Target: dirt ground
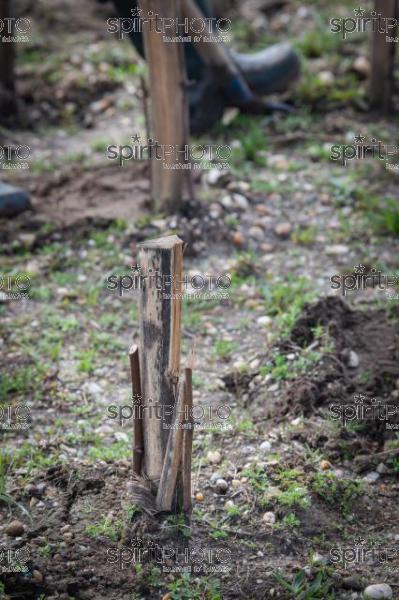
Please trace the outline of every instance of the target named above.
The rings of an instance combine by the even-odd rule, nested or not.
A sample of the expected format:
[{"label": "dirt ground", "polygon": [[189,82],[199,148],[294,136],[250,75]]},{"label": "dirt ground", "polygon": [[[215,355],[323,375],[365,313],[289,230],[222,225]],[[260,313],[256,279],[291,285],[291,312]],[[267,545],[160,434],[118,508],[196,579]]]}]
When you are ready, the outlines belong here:
[{"label": "dirt ground", "polygon": [[[398,288],[366,288],[344,294],[342,286],[334,289],[331,277],[375,270],[385,277],[399,275],[399,236],[398,175],[375,157],[353,161],[345,167],[330,159],[332,145],[350,144],[356,135],[394,145],[398,132],[397,115],[385,118],[368,111],[367,96],[369,44],[364,33],[341,40],[328,29],[330,18],[351,16],[355,3],[245,2],[234,9],[232,45],[242,51],[252,51],[289,38],[303,57],[302,79],[282,98],[293,105],[292,114],[250,117],[226,110],[222,124],[197,142],[230,145],[233,150],[229,170],[201,169],[194,176],[196,198],[175,215],[153,214],[149,207],[149,164],[134,160],[120,167],[106,158],[108,145],[130,143],[133,135],[145,136],[141,81],[145,68],[128,43],[108,34],[105,24],[113,9],[109,3],[19,2],[20,15],[30,15],[34,27],[29,42],[19,49],[17,77],[22,120],[0,126],[1,144],[26,144],[32,149],[28,169],[1,169],[0,179],[30,190],[33,209],[0,224],[1,276],[26,273],[30,281],[29,295],[16,300],[0,297],[0,405],[1,411],[0,494],[0,598],[31,600],[114,600],[361,599],[367,585],[389,584],[392,598],[399,598],[398,509],[399,487],[399,360]],[[129,405],[130,389],[127,351],[138,335],[137,297],[130,291],[121,296],[106,287],[110,275],[130,275],[140,241],[174,233],[187,242],[183,264],[187,273],[228,274],[232,281],[226,299],[186,300],[183,304],[183,363],[195,339],[194,402],[208,414],[223,406],[229,418],[201,421],[194,434],[192,523],[168,514],[149,515],[132,500],[131,455],[132,421],[114,419],[109,408]],[[18,418],[17,406],[24,407],[29,418]]]}]

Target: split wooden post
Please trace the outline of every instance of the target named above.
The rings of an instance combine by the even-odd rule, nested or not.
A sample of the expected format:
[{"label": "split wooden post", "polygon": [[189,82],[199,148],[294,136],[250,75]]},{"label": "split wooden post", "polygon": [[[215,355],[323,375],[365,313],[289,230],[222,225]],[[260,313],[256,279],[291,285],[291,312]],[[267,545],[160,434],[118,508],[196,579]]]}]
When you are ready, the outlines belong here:
[{"label": "split wooden post", "polygon": [[182,463],[182,476],[183,498],[183,506],[184,512],[188,515],[192,512],[192,498],[191,479],[192,457],[193,431],[194,428],[193,411],[192,380],[192,356],[185,370],[185,426],[183,438]]},{"label": "split wooden post", "polygon": [[[162,25],[155,26],[155,17],[165,18],[164,23],[176,22],[177,18],[181,15],[180,0],[140,0],[140,6],[142,11],[144,46],[149,72],[150,120],[150,137],[161,146],[151,150],[151,193],[155,210],[166,212],[174,212],[180,208],[185,200],[192,196],[191,172],[189,168],[175,168],[178,163],[188,164],[187,152],[189,137],[189,129],[188,108],[186,100],[186,75],[183,46],[181,42],[165,41]],[[165,29],[165,36],[173,36],[169,29]]]},{"label": "split wooden post", "polygon": [[143,421],[144,459],[142,472],[156,484],[160,481],[165,458],[177,393],[180,365],[181,321],[181,291],[183,252],[183,241],[177,236],[173,235],[144,242],[139,245],[139,260],[142,276],[142,287],[140,295],[139,315],[140,325],[140,343],[139,347],[140,359],[141,388],[143,403]]},{"label": "split wooden post", "polygon": [[132,385],[134,427],[133,450],[133,472],[137,475],[141,475],[141,470],[144,447],[143,444],[142,421],[142,398],[140,374],[139,349],[137,345],[133,345],[129,352],[130,365]]},{"label": "split wooden post", "polygon": [[[387,41],[387,37],[395,37],[398,29],[392,28],[381,34],[377,27],[372,36],[372,48],[371,71],[369,94],[371,107],[379,109],[385,112],[391,111],[392,105],[392,93],[393,83],[394,61],[396,43]],[[377,14],[381,14],[385,18],[392,18],[396,19],[398,15],[397,0],[375,0],[374,9]]]},{"label": "split wooden post", "polygon": [[[170,430],[160,482],[159,484],[156,503],[159,510],[164,511],[170,511],[175,497],[176,488],[182,456],[183,435],[184,413],[184,408],[186,393],[186,386],[184,382],[180,382],[177,400],[175,405],[172,422],[172,429]],[[178,490],[178,495],[181,495],[181,490]]]},{"label": "split wooden post", "polygon": [[[2,41],[2,37],[9,37],[7,26],[0,35],[0,114],[4,116],[9,116],[15,113],[17,108],[15,92],[14,64],[15,62],[15,43],[11,41],[7,42]],[[0,18],[1,22],[7,22],[12,17],[11,0],[0,0]]]}]

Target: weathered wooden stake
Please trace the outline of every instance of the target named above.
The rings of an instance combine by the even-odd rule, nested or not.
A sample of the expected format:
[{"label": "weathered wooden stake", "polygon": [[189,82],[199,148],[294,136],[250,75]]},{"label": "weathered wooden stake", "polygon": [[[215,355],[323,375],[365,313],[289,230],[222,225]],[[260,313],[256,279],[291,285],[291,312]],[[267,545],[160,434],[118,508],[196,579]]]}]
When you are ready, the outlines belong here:
[{"label": "weathered wooden stake", "polygon": [[157,484],[160,480],[164,463],[177,392],[180,364],[181,320],[181,283],[182,279],[183,241],[177,235],[147,241],[139,245],[139,260],[143,280],[139,307],[140,317],[140,343],[139,348],[140,360],[141,389],[143,401],[143,420],[144,460],[141,472]]},{"label": "weathered wooden stake", "polygon": [[[173,212],[179,209],[185,200],[192,196],[191,171],[187,168],[176,168],[177,163],[188,164],[187,155],[189,132],[188,110],[185,91],[186,85],[186,74],[183,47],[182,43],[164,41],[164,34],[155,27],[154,19],[148,20],[149,15],[164,17],[170,23],[171,19],[177,19],[180,14],[180,0],[139,0],[142,12],[145,54],[149,70],[150,113],[150,137],[161,145],[158,150],[152,151],[151,168],[151,178],[152,198],[155,209],[164,212]],[[166,28],[167,35],[171,35]]]},{"label": "weathered wooden stake", "polygon": [[133,472],[140,476],[144,449],[143,444],[142,421],[142,397],[140,375],[139,350],[137,345],[133,345],[129,352],[130,365],[132,384],[133,405],[134,423],[133,459]]},{"label": "weathered wooden stake", "polygon": [[[2,42],[2,37],[8,37],[7,28],[6,26],[1,34],[0,32],[0,114],[3,116],[9,116],[15,113],[17,108],[15,92],[14,63],[15,63],[15,42]],[[0,22],[5,22],[12,17],[11,4],[11,0],[0,0]]]},{"label": "weathered wooden stake", "polygon": [[184,429],[182,459],[182,475],[183,497],[183,508],[186,514],[190,514],[192,509],[191,473],[192,463],[192,455],[193,433],[194,423],[192,413],[193,404],[192,389],[192,364],[189,362],[190,367],[185,369],[185,422],[186,428]]},{"label": "weathered wooden stake", "polygon": [[186,396],[186,386],[184,382],[180,382],[178,396],[175,406],[172,422],[172,429],[170,430],[161,477],[158,489],[156,505],[160,511],[170,511],[175,497],[176,486],[182,455],[183,434],[184,414],[184,399]]},{"label": "weathered wooden stake", "polygon": [[[385,112],[391,111],[392,105],[392,98],[394,59],[396,43],[387,41],[387,36],[395,38],[397,29],[391,28],[388,33],[380,33],[377,29],[372,35],[372,48],[371,71],[369,94],[370,94],[370,104],[372,108],[377,108]],[[375,0],[374,7],[375,12],[387,18],[397,18],[398,14],[397,5],[397,0]]]}]

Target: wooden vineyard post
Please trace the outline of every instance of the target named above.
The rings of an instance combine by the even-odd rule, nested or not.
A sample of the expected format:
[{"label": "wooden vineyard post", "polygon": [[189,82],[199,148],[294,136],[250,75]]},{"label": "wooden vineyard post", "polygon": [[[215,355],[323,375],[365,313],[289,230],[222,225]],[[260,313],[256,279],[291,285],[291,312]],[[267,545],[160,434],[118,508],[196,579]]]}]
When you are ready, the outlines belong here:
[{"label": "wooden vineyard post", "polygon": [[[15,59],[15,43],[12,41],[3,42],[2,38],[12,37],[13,34],[8,34],[8,25],[0,33],[0,114],[3,116],[9,116],[15,113],[17,107],[15,93],[14,67]],[[0,15],[1,23],[8,23],[8,19],[12,18],[11,5],[11,0],[0,0]]]},{"label": "wooden vineyard post", "polygon": [[[369,91],[371,107],[387,112],[391,109],[394,65],[394,59],[396,43],[387,41],[387,37],[396,37],[397,28],[388,29],[383,26],[384,33],[379,32],[377,26],[375,31],[372,34],[372,51],[371,68],[370,87]],[[397,7],[397,0],[375,0],[374,9],[376,13],[387,19],[397,18],[398,14]]]},{"label": "wooden vineyard post", "polygon": [[139,346],[132,346],[129,353],[134,405],[133,482],[131,500],[151,515],[159,512],[183,509],[188,518],[191,513],[191,462],[194,425],[192,411],[193,404],[192,387],[193,350],[190,354],[184,372],[184,377],[180,377],[181,320],[183,265],[183,242],[178,236],[172,235],[139,244],[140,295],[139,306],[139,321],[140,339]]},{"label": "wooden vineyard post", "polygon": [[[149,95],[150,105],[149,110],[150,136],[159,146],[151,149],[151,193],[155,211],[174,212],[181,207],[184,201],[192,196],[191,174],[188,157],[189,124],[186,97],[186,75],[183,46],[181,42],[165,41],[162,24],[177,19],[180,15],[180,0],[140,0],[145,53],[149,72]],[[173,30],[165,29],[165,35],[174,37]],[[155,17],[159,18],[160,25],[155,26]]]}]

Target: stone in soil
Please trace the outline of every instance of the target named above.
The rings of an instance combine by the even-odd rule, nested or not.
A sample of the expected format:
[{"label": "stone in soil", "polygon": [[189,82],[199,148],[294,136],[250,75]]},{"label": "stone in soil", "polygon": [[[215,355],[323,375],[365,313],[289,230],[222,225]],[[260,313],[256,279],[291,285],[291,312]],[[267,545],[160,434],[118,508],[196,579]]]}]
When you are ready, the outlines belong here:
[{"label": "stone in soil", "polygon": [[225,493],[228,489],[228,482],[221,478],[216,481],[216,486],[217,490],[221,493]]},{"label": "stone in soil", "polygon": [[365,589],[364,594],[364,600],[378,600],[389,599],[393,598],[393,593],[392,589],[389,585],[384,583],[385,584],[374,584],[370,585]]},{"label": "stone in soil", "polygon": [[276,520],[276,517],[274,513],[272,512],[266,512],[263,516],[262,520],[266,523],[271,525],[275,524]]},{"label": "stone in soil", "polygon": [[277,224],[274,229],[275,232],[278,236],[283,237],[288,237],[290,234],[292,230],[292,225],[288,222],[283,222],[278,224]]},{"label": "stone in soil", "polygon": [[208,462],[212,464],[218,464],[221,462],[222,458],[220,452],[216,451],[209,451],[207,455]]},{"label": "stone in soil", "polygon": [[25,531],[25,527],[23,523],[21,522],[22,521],[14,520],[6,527],[5,532],[8,536],[13,537],[19,537],[23,535]]}]

